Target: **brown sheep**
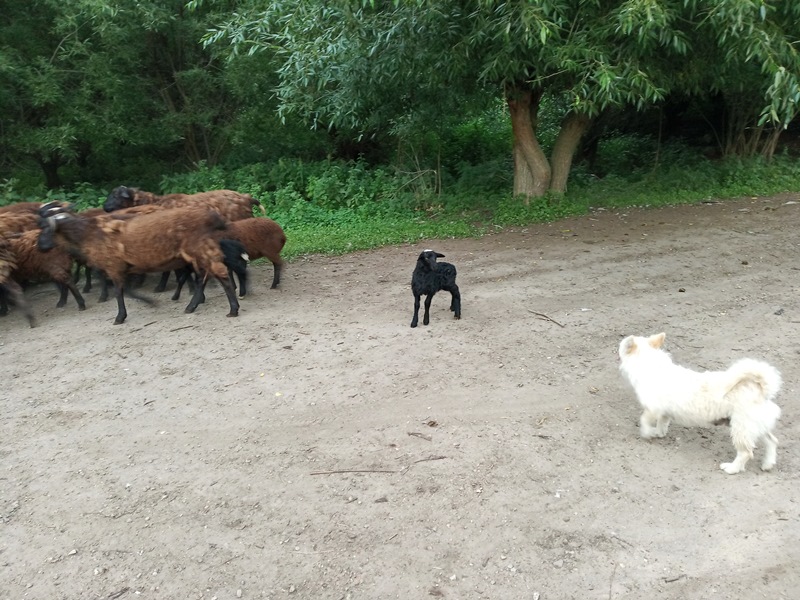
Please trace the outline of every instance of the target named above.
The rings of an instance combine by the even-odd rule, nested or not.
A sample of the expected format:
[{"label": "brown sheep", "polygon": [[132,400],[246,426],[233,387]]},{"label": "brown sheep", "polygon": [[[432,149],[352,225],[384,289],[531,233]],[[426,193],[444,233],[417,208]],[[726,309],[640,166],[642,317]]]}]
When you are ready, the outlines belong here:
[{"label": "brown sheep", "polygon": [[[283,264],[280,254],[286,242],[286,236],[280,225],[271,219],[264,217],[256,217],[247,219],[231,222],[222,235],[227,239],[237,240],[244,246],[250,260],[261,258],[268,258],[273,265],[273,278],[271,289],[276,288],[280,281],[280,277]],[[240,280],[240,286],[239,293],[241,298],[246,295],[246,284]]]},{"label": "brown sheep", "polygon": [[8,312],[7,299],[11,299],[23,312],[29,322],[30,327],[35,327],[35,320],[32,311],[26,301],[21,287],[11,276],[12,272],[16,269],[16,258],[11,250],[9,242],[4,236],[0,235],[0,316],[5,316]]},{"label": "brown sheep", "polygon": [[16,268],[12,271],[11,276],[18,283],[27,281],[50,280],[55,282],[60,292],[60,297],[56,305],[59,309],[66,305],[67,291],[71,292],[77,303],[79,310],[83,311],[86,307],[84,299],[73,283],[71,276],[71,271],[73,260],[69,252],[62,248],[56,248],[51,252],[43,252],[39,249],[37,244],[40,231],[28,231],[18,236],[8,238],[9,246],[16,259]]},{"label": "brown sheep", "polygon": [[[46,251],[60,244],[78,253],[91,266],[105,272],[114,284],[118,307],[115,324],[122,324],[127,316],[124,300],[125,277],[130,273],[143,273],[178,269],[188,264],[205,277],[212,275],[218,279],[226,293],[230,306],[229,318],[238,316],[239,305],[228,276],[223,246],[215,233],[226,227],[226,221],[213,210],[164,209],[129,219],[88,219],[68,213],[57,214],[41,219],[42,232],[39,238],[39,248]],[[194,312],[202,297],[202,286],[198,285],[195,294],[185,312]],[[129,295],[147,302],[153,301],[128,290]]]},{"label": "brown sheep", "polygon": [[20,212],[16,213],[12,212],[0,213],[0,236],[4,235],[9,236],[38,228],[38,216],[34,213]]},{"label": "brown sheep", "polygon": [[0,214],[20,214],[29,213],[36,214],[42,205],[40,202],[18,202],[10,205],[0,206]]},{"label": "brown sheep", "polygon": [[[78,213],[81,217],[97,219],[129,219],[141,214],[147,214],[161,210],[163,208],[158,205],[142,205],[108,213],[103,208],[92,208],[81,211]],[[80,271],[83,270],[85,275],[85,282],[82,292],[87,293],[92,289],[92,270],[80,257],[76,256],[75,261],[76,266],[73,280],[76,284],[80,278]],[[108,298],[108,290],[107,279],[100,274],[102,283],[102,287],[99,302],[105,302]],[[57,208],[49,208],[50,205],[43,211],[48,214],[53,214],[56,212],[65,212]]]},{"label": "brown sheep", "polygon": [[192,194],[172,194],[160,196],[134,188],[120,186],[111,191],[103,206],[105,211],[111,212],[126,208],[145,205],[156,204],[166,208],[196,207],[202,205],[215,210],[228,222],[253,217],[253,208],[260,205],[258,201],[248,194],[243,194],[229,190],[217,190]]}]

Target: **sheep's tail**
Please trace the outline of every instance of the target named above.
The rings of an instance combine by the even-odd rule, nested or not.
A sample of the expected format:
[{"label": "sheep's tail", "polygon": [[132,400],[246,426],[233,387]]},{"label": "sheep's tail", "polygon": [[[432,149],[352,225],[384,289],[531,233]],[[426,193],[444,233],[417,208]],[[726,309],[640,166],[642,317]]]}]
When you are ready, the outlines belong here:
[{"label": "sheep's tail", "polygon": [[729,392],[742,383],[752,383],[758,386],[761,392],[761,402],[766,402],[772,400],[780,390],[782,383],[781,375],[777,369],[765,362],[752,359],[741,359],[733,364],[726,372],[729,377]]},{"label": "sheep's tail", "polygon": [[251,206],[253,208],[257,207],[262,216],[268,216],[265,208],[258,199],[255,198],[248,194],[246,195],[250,198]]}]

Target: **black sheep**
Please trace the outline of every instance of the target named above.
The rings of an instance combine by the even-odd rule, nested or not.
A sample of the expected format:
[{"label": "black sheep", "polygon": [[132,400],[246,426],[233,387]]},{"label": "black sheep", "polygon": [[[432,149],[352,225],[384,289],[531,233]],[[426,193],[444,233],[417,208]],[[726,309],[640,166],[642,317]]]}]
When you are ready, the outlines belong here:
[{"label": "black sheep", "polygon": [[443,254],[430,250],[425,250],[419,254],[416,266],[413,272],[411,285],[414,298],[414,312],[411,324],[412,329],[418,325],[418,316],[421,296],[426,295],[423,325],[429,325],[429,311],[432,299],[436,292],[442,290],[449,291],[452,297],[450,308],[456,319],[461,319],[461,300],[459,288],[456,284],[456,268],[452,264],[445,262],[437,262],[437,258],[444,258]]}]

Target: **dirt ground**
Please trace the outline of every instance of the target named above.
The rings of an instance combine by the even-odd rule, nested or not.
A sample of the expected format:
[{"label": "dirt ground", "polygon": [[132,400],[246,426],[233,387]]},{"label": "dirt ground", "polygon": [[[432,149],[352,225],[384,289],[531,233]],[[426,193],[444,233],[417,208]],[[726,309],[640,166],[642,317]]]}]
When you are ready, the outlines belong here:
[{"label": "dirt ground", "polygon": [[[313,256],[291,261],[279,290],[270,290],[271,266],[252,267],[253,286],[238,319],[226,319],[227,304],[219,286],[210,287],[207,303],[191,316],[164,294],[155,308],[129,299],[127,323],[114,327],[115,303],[98,304],[92,291],[86,312],[54,308],[57,293],[48,285],[27,290],[40,324],[30,330],[18,310],[0,321],[0,357],[4,374],[0,397],[0,599],[385,599],[614,599],[797,598],[800,587],[800,428],[798,405],[800,196],[787,195],[653,210],[598,211],[590,216],[463,240],[434,240],[337,257]],[[666,439],[649,441],[638,438],[638,405],[617,370],[617,345],[624,335],[663,332],[676,362],[698,369],[719,369],[744,356],[766,359],[784,375],[777,470],[761,473],[759,452],[743,474],[728,477],[717,466],[734,455],[725,425],[705,430],[673,427]],[[430,326],[411,329],[410,273],[421,248],[440,250],[459,270],[463,320],[452,319],[446,294],[435,296]]]}]

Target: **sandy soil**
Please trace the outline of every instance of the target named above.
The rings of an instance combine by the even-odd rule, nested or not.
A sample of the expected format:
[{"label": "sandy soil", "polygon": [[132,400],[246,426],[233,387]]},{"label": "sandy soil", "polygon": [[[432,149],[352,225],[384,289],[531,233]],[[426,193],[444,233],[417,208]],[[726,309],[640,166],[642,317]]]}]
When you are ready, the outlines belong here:
[{"label": "sandy soil", "polygon": [[[89,295],[87,312],[54,308],[57,293],[47,285],[27,291],[41,325],[31,330],[17,310],[0,322],[0,357],[5,375],[0,394],[0,599],[266,598],[341,599],[595,599],[796,598],[800,583],[800,429],[797,406],[800,300],[798,293],[800,197],[787,196],[653,210],[601,211],[584,218],[497,233],[476,240],[438,240],[337,257],[314,256],[291,261],[279,290],[270,290],[271,268],[253,267],[253,287],[237,320],[225,318],[227,303],[218,285],[193,316],[163,295],[155,308],[130,300],[127,324],[112,326],[116,308]],[[745,355],[768,360],[784,373],[777,469],[759,472],[760,454],[741,475],[727,476],[717,466],[734,455],[725,425],[705,430],[674,427],[663,441],[638,438],[636,399],[618,374],[616,350],[622,336],[663,331],[675,360],[693,368],[718,369]],[[463,300],[463,320],[452,320],[447,296],[435,296],[430,326],[411,329],[410,275],[420,249],[439,249],[458,267]]]}]

